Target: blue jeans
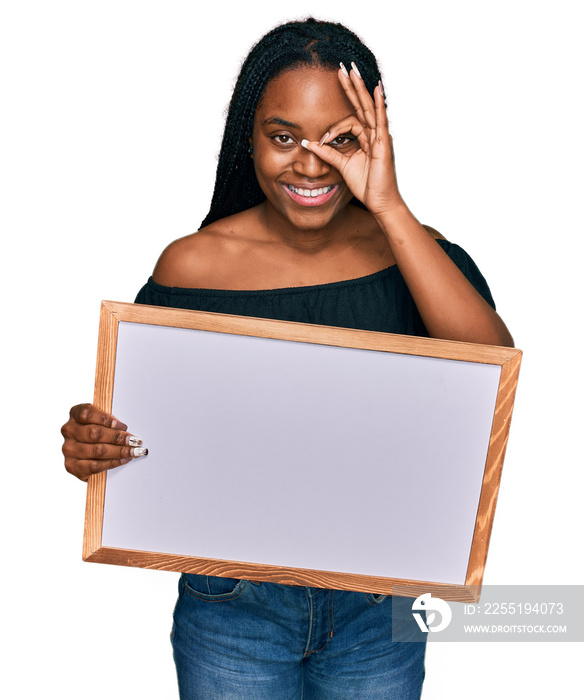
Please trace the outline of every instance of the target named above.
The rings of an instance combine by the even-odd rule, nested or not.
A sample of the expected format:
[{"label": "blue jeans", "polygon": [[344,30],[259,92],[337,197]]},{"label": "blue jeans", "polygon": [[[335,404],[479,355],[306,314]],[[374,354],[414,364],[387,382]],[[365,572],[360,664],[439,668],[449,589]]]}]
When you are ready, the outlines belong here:
[{"label": "blue jeans", "polygon": [[[391,642],[392,614],[396,625],[397,613],[390,597],[361,593],[183,574],[179,584],[179,597],[175,608],[172,640],[181,700],[374,700],[419,700],[424,674],[425,641]],[[415,628],[410,610],[411,600],[403,599],[405,613]]]}]

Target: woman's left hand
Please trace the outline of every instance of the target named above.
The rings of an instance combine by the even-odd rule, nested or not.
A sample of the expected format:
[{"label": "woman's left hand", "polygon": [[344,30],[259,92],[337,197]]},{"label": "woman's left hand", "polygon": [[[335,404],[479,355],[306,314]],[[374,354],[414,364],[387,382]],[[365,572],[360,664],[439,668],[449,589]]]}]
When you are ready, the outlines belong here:
[{"label": "woman's left hand", "polygon": [[[374,215],[381,215],[396,206],[403,203],[397,185],[391,136],[388,129],[388,123],[381,83],[374,89],[374,100],[370,95],[354,63],[349,76],[341,68],[337,74],[347,97],[353,106],[356,114],[337,122],[321,139],[320,143],[304,141],[303,145],[324,161],[338,170],[351,191],[368,209]],[[339,137],[350,133],[356,138],[359,147],[351,152],[340,152],[329,144]]]}]

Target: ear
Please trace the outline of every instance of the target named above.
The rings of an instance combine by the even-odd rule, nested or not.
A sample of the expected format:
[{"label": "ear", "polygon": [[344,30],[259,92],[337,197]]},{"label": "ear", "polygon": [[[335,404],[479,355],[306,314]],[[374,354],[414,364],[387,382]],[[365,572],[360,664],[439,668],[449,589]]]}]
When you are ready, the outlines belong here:
[{"label": "ear", "polygon": [[253,138],[251,135],[248,140],[249,146],[249,148],[248,152],[250,156],[253,160],[254,157],[253,152]]}]

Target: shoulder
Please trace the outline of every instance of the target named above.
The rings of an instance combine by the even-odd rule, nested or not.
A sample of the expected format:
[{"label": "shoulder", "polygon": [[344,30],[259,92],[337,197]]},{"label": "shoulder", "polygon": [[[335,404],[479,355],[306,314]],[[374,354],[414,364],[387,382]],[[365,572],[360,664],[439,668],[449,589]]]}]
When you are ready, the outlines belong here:
[{"label": "shoulder", "polygon": [[154,269],[152,277],[157,284],[172,287],[184,287],[193,286],[190,282],[198,277],[208,255],[204,252],[209,246],[206,233],[202,230],[198,232],[176,240],[166,247],[159,258]]},{"label": "shoulder", "polygon": [[213,278],[219,269],[228,267],[242,245],[242,238],[240,232],[245,226],[247,220],[246,211],[217,221],[192,234],[176,240],[166,247],[158,260],[152,275],[154,282],[163,286],[192,288],[213,286]]}]

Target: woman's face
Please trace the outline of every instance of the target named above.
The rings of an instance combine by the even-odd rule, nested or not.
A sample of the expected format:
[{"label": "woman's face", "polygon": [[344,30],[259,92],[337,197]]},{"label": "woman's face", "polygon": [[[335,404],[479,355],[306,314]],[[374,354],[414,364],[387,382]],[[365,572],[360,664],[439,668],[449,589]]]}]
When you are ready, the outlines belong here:
[{"label": "woman's face", "polygon": [[[306,230],[322,229],[346,208],[353,196],[338,171],[301,146],[301,140],[319,141],[333,124],[355,112],[345,94],[334,70],[310,67],[300,67],[281,74],[269,82],[256,111],[252,141],[255,170],[259,184],[267,199],[266,205],[271,216],[276,214],[294,227]],[[346,155],[359,148],[352,134],[335,139],[333,146]]]}]

